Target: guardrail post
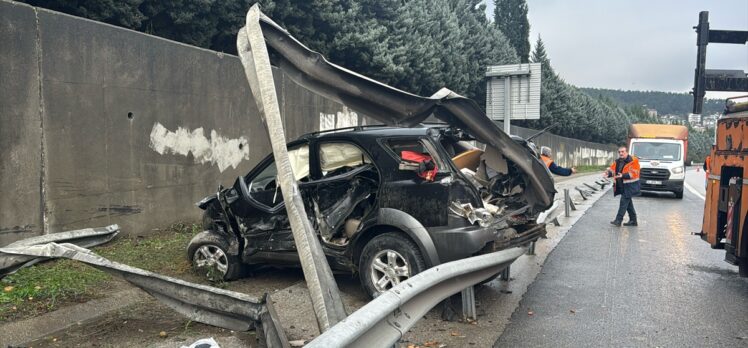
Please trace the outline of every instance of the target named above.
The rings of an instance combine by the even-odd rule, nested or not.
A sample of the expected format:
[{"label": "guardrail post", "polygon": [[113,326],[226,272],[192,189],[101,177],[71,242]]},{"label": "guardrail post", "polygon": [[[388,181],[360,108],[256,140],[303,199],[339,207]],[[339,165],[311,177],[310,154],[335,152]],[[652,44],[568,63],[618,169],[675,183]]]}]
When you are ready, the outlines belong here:
[{"label": "guardrail post", "polygon": [[474,291],[474,286],[470,286],[461,291],[462,301],[462,310],[463,318],[466,319],[476,320],[477,317],[476,312],[475,298]]},{"label": "guardrail post", "polygon": [[509,265],[501,272],[500,279],[504,281],[509,281],[510,277],[510,265]]},{"label": "guardrail post", "polygon": [[535,248],[536,242],[534,241],[532,242],[530,242],[527,253],[527,255],[535,255]]},{"label": "guardrail post", "polygon": [[593,186],[586,183],[584,183],[584,185],[591,189],[593,192],[597,192],[599,190]]},{"label": "guardrail post", "polygon": [[565,213],[565,217],[570,217],[570,212],[572,203],[571,200],[569,192],[569,189],[564,189],[564,197]]},{"label": "guardrail post", "polygon": [[575,187],[575,188],[580,194],[583,199],[583,200],[587,200],[586,194],[585,194],[584,190],[580,189],[579,187]]}]

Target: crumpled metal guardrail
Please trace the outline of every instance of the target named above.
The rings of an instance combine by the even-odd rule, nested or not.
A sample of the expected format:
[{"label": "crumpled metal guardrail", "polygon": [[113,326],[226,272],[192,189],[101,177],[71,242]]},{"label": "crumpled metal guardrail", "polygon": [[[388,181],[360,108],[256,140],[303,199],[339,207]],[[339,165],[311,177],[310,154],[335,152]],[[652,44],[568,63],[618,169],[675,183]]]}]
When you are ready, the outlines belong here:
[{"label": "crumpled metal guardrail", "polygon": [[38,245],[22,245],[0,248],[0,254],[23,256],[33,258],[66,258],[82,262],[122,278],[144,290],[163,303],[192,320],[237,331],[247,331],[253,328],[258,329],[258,335],[268,347],[289,347],[288,341],[278,319],[272,304],[266,294],[261,300],[245,294],[188,282],[111,261],[100,256],[87,249],[71,244],[46,243]]},{"label": "crumpled metal guardrail", "polygon": [[420,319],[432,308],[446,298],[499,272],[525,253],[525,248],[513,248],[438,265],[418,274],[379,296],[309,343],[306,347],[391,347]]},{"label": "crumpled metal guardrail", "polygon": [[[71,243],[81,247],[88,248],[106,243],[110,241],[121,231],[117,224],[113,224],[105,227],[88,228],[55,233],[19,240],[4,247],[7,248],[14,248],[51,243]],[[44,261],[47,258],[24,255],[12,255],[0,253],[0,279],[15,272],[19,269],[30,266],[38,262]]]}]

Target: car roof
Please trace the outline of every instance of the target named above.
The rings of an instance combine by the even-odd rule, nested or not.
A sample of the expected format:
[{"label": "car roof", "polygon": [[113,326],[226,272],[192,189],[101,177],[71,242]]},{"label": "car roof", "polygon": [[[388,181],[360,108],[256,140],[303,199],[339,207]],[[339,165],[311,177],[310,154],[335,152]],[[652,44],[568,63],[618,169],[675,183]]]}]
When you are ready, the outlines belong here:
[{"label": "car roof", "polygon": [[384,137],[411,136],[422,136],[427,135],[429,130],[448,127],[446,124],[423,124],[413,127],[394,127],[382,125],[376,125],[349,127],[309,133],[303,135],[297,140],[307,140],[312,138],[321,139],[347,137],[373,137],[377,138]]}]

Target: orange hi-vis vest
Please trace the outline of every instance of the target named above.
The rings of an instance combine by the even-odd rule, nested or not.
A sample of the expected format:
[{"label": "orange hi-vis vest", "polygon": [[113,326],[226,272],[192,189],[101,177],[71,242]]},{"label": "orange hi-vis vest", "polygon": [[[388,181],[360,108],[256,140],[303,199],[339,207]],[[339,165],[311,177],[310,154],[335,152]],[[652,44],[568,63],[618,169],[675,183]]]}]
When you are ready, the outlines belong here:
[{"label": "orange hi-vis vest", "polygon": [[553,161],[550,157],[543,155],[541,155],[541,160],[545,163],[546,167],[550,167],[553,162]]},{"label": "orange hi-vis vest", "polygon": [[[621,171],[621,174],[629,174],[629,179],[623,179],[624,184],[628,183],[632,183],[638,181],[640,177],[640,165],[637,157],[631,155],[632,161],[624,165],[624,167]],[[616,166],[617,162],[615,160],[610,167],[614,177],[615,176],[616,170]]]}]

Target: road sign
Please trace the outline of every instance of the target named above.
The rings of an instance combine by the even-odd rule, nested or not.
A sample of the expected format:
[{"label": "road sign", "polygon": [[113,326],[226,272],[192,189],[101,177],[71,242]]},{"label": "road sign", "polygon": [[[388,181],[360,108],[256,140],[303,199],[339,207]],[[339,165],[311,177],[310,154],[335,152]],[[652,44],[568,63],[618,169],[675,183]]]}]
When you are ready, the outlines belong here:
[{"label": "road sign", "polygon": [[508,134],[509,120],[517,120],[538,119],[540,115],[541,63],[526,63],[520,64],[488,66],[486,73],[487,80],[486,113],[490,119],[504,121],[504,127]]}]

